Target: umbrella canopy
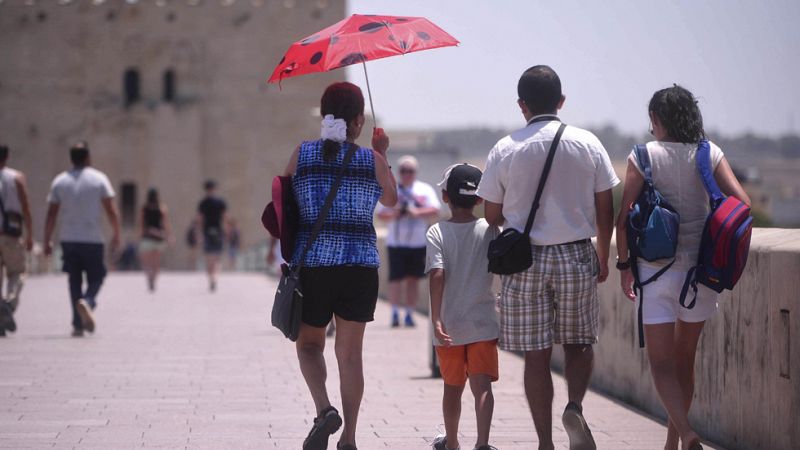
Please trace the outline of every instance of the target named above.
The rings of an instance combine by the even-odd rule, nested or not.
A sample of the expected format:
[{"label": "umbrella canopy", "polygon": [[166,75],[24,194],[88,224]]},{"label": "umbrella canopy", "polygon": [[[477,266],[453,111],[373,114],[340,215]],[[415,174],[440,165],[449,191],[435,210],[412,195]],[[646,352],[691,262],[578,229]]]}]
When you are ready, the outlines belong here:
[{"label": "umbrella canopy", "polygon": [[410,17],[363,15],[353,15],[348,18],[292,44],[268,80],[269,83],[278,82],[285,78],[317,72],[322,72],[366,61],[423,50],[457,45],[459,41],[423,17]]}]

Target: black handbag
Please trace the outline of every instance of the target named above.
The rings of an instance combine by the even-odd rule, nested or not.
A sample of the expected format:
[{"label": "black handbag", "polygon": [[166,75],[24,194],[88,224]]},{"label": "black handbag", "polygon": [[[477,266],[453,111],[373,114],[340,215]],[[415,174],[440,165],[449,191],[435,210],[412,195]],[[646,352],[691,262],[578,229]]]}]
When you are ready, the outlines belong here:
[{"label": "black handbag", "polygon": [[345,155],[337,177],[333,183],[301,254],[297,265],[292,267],[286,264],[282,264],[282,275],[277,288],[271,314],[271,323],[283,333],[286,338],[293,342],[298,339],[303,307],[303,300],[302,286],[300,274],[307,254],[318,235],[331,208],[345,171],[357,148],[354,144],[346,144],[350,147]]},{"label": "black handbag", "polygon": [[[536,194],[523,233],[513,228],[507,228],[496,238],[490,242],[488,249],[488,268],[489,272],[501,275],[509,275],[525,271],[532,266],[532,250],[529,236],[545,184],[551,168],[555,152],[566,125],[562,123],[559,128],[552,142],[540,179]],[[554,120],[553,116],[540,118],[544,120]],[[529,123],[539,121],[535,120]]]}]

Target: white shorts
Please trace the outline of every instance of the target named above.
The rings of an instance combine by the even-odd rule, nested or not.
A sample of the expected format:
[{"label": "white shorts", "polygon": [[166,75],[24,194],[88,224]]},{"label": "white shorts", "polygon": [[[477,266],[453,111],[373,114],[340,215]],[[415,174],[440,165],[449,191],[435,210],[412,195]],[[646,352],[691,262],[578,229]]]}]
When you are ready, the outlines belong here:
[{"label": "white shorts", "polygon": [[[717,308],[717,293],[704,285],[698,284],[697,300],[693,309],[687,309],[680,305],[680,295],[688,271],[669,269],[657,279],[643,288],[644,301],[642,315],[644,324],[652,324],[673,323],[679,320],[690,323],[706,321],[713,316]],[[641,264],[639,268],[641,280],[646,280],[656,273],[657,269]],[[690,303],[693,292],[690,288],[686,303]]]}]

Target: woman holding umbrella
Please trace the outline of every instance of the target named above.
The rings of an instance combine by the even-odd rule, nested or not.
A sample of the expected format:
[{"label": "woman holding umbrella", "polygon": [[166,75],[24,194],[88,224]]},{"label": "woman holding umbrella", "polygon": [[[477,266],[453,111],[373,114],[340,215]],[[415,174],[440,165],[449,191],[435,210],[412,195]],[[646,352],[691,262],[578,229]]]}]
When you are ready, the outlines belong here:
[{"label": "woman holding umbrella", "polygon": [[[329,85],[321,99],[322,128],[321,138],[301,143],[294,152],[284,173],[293,176],[292,182],[300,214],[300,225],[297,233],[292,264],[297,264],[327,195],[344,162],[345,154],[355,147],[334,201],[320,232],[305,256],[301,277],[304,288],[304,298],[300,333],[296,344],[300,367],[316,407],[317,416],[310,432],[303,444],[303,450],[326,449],[329,436],[345,425],[336,449],[354,450],[357,418],[364,388],[362,361],[362,345],[366,322],[372,321],[377,299],[379,261],[372,215],[378,201],[391,208],[397,202],[396,183],[386,160],[389,139],[379,127],[374,130],[372,140],[374,150],[356,146],[355,141],[360,135],[365,121],[363,93],[352,83],[342,82]],[[327,325],[335,317],[337,327],[335,350],[341,380],[347,380],[341,387],[343,418],[331,404],[326,390],[325,333]]]}]

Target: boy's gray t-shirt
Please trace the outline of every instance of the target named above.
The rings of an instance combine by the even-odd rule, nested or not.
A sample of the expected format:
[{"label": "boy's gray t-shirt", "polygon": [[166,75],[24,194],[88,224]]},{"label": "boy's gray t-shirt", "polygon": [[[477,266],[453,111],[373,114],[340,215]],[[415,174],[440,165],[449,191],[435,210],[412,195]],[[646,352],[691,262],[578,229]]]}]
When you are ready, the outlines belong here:
[{"label": "boy's gray t-shirt", "polygon": [[[499,234],[497,227],[491,227],[483,218],[469,223],[456,223],[443,221],[432,226],[427,233],[426,262],[426,273],[433,269],[444,269],[445,275],[444,290],[441,311],[441,319],[447,333],[453,340],[453,345],[459,345],[497,339],[499,335],[499,327],[496,309],[495,297],[492,292],[492,275],[488,270],[487,253],[489,242]],[[434,336],[433,345],[441,345]]]}]

